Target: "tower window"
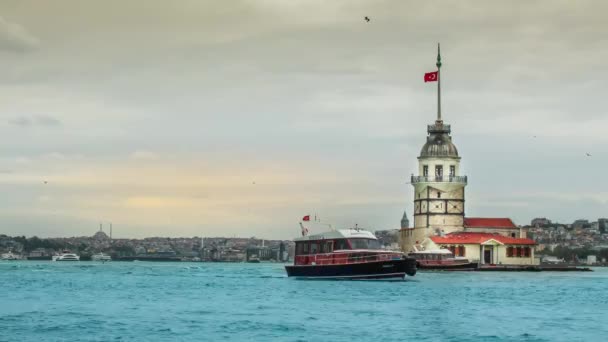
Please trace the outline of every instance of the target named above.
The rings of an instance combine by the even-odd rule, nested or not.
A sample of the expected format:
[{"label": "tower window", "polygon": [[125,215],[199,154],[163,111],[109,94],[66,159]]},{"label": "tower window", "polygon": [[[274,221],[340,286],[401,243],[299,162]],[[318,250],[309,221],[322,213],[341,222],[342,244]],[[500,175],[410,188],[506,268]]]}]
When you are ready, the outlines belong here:
[{"label": "tower window", "polygon": [[441,198],[441,192],[438,191],[437,194],[437,198]]},{"label": "tower window", "polygon": [[423,175],[424,177],[428,177],[428,165],[423,165]]},{"label": "tower window", "polygon": [[455,176],[455,165],[450,165],[450,177],[451,177]]},{"label": "tower window", "polygon": [[443,175],[443,166],[441,165],[436,165],[435,168],[435,175],[437,178],[441,178]]}]

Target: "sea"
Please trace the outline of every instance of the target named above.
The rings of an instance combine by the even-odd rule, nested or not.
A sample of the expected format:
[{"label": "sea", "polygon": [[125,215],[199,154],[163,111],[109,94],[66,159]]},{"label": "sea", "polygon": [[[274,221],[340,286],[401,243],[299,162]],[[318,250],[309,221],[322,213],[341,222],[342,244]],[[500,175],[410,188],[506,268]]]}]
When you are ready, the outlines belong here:
[{"label": "sea", "polygon": [[282,264],[122,262],[75,262],[0,261],[0,341],[604,341],[608,340],[608,268],[596,268],[594,272],[543,272],[537,273],[503,272],[421,272],[403,281],[362,281],[298,280],[287,278]]}]

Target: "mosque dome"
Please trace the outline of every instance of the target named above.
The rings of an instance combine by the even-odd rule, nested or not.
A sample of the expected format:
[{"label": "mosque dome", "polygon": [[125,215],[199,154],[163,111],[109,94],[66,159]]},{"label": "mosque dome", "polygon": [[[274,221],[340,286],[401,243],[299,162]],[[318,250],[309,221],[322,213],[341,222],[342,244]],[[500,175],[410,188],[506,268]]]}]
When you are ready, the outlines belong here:
[{"label": "mosque dome", "polygon": [[427,141],[423,147],[420,154],[420,158],[436,157],[459,158],[457,147],[452,142],[450,134],[450,125],[444,125],[442,122],[438,121],[433,125],[428,125],[428,132]]}]

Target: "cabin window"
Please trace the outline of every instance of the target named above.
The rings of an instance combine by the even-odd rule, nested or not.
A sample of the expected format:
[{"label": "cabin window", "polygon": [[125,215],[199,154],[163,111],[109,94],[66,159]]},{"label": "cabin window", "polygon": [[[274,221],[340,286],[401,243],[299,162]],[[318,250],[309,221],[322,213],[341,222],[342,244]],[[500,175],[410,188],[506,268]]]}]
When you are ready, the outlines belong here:
[{"label": "cabin window", "polygon": [[423,175],[424,177],[428,177],[428,165],[423,165]]},{"label": "cabin window", "polygon": [[331,241],[327,241],[322,244],[321,252],[324,253],[329,253],[333,251],[332,245],[333,247],[333,242]]},{"label": "cabin window", "polygon": [[319,253],[319,244],[315,242],[311,243],[310,253],[312,254],[316,254]]},{"label": "cabin window", "polygon": [[302,254],[307,255],[305,254],[309,254],[309,244],[308,242],[304,242],[303,244],[302,242],[303,250],[302,248],[303,252]]},{"label": "cabin window", "polygon": [[339,240],[335,240],[334,245],[334,250],[345,250],[349,249],[347,243],[345,239],[341,239]]},{"label": "cabin window", "polygon": [[377,240],[367,239],[350,239],[349,241],[353,249],[379,249],[380,247],[379,243]]}]

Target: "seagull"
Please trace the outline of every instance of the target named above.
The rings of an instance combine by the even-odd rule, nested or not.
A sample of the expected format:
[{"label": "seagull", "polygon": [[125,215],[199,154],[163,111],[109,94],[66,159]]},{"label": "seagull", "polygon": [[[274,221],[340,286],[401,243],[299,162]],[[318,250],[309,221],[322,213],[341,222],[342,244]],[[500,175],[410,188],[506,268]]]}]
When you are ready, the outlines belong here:
[{"label": "seagull", "polygon": [[251,183],[254,185],[257,183],[254,181]]},{"label": "seagull", "polygon": [[48,182],[49,181],[44,181],[44,184],[47,184]]},{"label": "seagull", "polygon": [[364,20],[365,18],[366,22],[370,22],[370,18],[367,16],[365,16]]},{"label": "seagull", "polygon": [[586,153],[586,156],[589,157],[592,155],[590,153]]}]

